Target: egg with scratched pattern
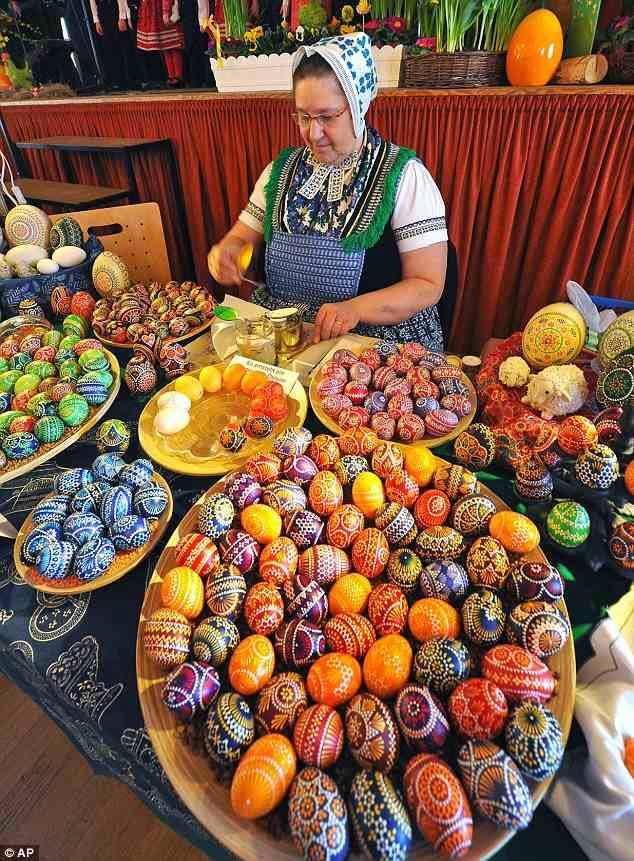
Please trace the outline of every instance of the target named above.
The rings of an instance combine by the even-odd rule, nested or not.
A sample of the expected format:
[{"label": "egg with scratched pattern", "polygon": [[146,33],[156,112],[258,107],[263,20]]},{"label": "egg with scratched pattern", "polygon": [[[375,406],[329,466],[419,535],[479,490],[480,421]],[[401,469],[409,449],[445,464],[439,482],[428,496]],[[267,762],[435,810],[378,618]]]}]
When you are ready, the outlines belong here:
[{"label": "egg with scratched pattern", "polygon": [[355,775],[351,786],[348,800],[351,820],[357,840],[367,858],[379,858],[385,861],[405,861],[412,842],[412,828],[405,806],[392,781],[379,770],[363,770]]},{"label": "egg with scratched pattern", "polygon": [[345,802],[332,778],[312,766],[301,770],[292,784],[289,795],[288,816],[289,826],[294,843],[299,852],[306,858],[319,858],[323,861],[343,861],[349,855],[349,838],[348,815]]},{"label": "egg with scratched pattern", "polygon": [[450,734],[450,727],[444,704],[426,687],[412,683],[406,685],[399,693],[396,699],[394,707],[397,722],[403,737],[410,746],[418,751],[433,752],[441,750],[444,746]]},{"label": "egg with scratched pattern", "polygon": [[299,759],[306,764],[323,769],[330,768],[338,759],[343,749],[344,741],[344,733],[343,722],[339,713],[329,706],[324,704],[317,704],[308,707],[298,718],[295,724],[293,732],[293,743]]},{"label": "egg with scratched pattern", "polygon": [[243,752],[253,741],[255,732],[253,715],[246,699],[234,693],[222,693],[217,699],[210,710],[205,723],[203,739],[207,753],[214,762],[223,765],[228,765],[238,762]]},{"label": "egg with scratched pattern", "polygon": [[396,723],[388,706],[372,694],[363,693],[355,695],[347,706],[345,714],[345,732],[349,750],[356,762],[363,768],[374,768],[385,773],[391,772],[397,759],[399,751],[399,733]]}]

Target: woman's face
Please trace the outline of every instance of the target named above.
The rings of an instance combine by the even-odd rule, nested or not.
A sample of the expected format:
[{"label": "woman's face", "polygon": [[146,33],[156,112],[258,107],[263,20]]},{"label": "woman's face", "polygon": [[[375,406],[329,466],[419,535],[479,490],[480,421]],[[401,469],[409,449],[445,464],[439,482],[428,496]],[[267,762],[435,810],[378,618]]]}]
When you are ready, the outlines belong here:
[{"label": "woman's face", "polygon": [[309,77],[299,80],[294,88],[295,107],[299,122],[300,133],[304,142],[309,148],[317,161],[328,164],[335,163],[358,148],[358,141],[354,132],[352,118],[346,98],[334,74],[322,77]]}]

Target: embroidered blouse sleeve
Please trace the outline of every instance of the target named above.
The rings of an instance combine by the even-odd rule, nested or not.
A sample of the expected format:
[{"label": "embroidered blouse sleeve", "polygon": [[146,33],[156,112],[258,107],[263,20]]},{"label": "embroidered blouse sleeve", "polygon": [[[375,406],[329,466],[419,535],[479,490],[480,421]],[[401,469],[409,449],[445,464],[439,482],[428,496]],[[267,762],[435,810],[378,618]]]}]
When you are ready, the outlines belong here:
[{"label": "embroidered blouse sleeve", "polygon": [[272,167],[272,161],[264,170],[257,181],[252,193],[246,206],[239,216],[239,221],[248,227],[262,234],[266,207],[265,188],[269,180]]},{"label": "embroidered blouse sleeve", "polygon": [[399,251],[406,252],[415,250],[448,240],[445,218],[445,205],[437,185],[420,160],[412,159],[405,165],[400,180],[394,209],[391,220],[391,224]]}]

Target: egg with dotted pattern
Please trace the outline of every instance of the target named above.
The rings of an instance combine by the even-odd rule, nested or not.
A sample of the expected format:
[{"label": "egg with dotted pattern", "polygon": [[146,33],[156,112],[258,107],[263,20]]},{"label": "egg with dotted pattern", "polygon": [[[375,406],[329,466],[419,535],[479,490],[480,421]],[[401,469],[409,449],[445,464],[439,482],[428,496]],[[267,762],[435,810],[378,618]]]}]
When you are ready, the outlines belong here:
[{"label": "egg with dotted pattern", "polygon": [[240,641],[240,635],[237,626],[230,619],[220,616],[211,616],[199,623],[194,630],[192,641],[192,652],[196,660],[206,663],[218,668],[223,665]]},{"label": "egg with dotted pattern", "polygon": [[216,493],[204,499],[198,510],[198,531],[212,540],[217,540],[229,530],[235,515],[235,507],[230,498],[225,493]]},{"label": "egg with dotted pattern", "polygon": [[580,504],[571,500],[565,500],[555,504],[548,513],[546,520],[546,530],[552,541],[564,548],[573,549],[583,544],[589,536],[591,528],[591,522],[587,510]]},{"label": "egg with dotted pattern", "polygon": [[346,707],[344,723],[348,749],[358,765],[364,768],[373,768],[386,773],[391,771],[397,759],[400,747],[398,727],[388,706],[372,694],[362,693],[353,697]]},{"label": "egg with dotted pattern", "polygon": [[507,623],[506,634],[508,642],[520,645],[540,658],[548,657],[561,651],[570,636],[570,628],[566,619],[555,605],[540,601],[527,601],[518,605],[510,612]]},{"label": "egg with dotted pattern", "polygon": [[379,444],[379,439],[376,433],[372,430],[366,427],[360,426],[345,431],[338,439],[338,446],[342,454],[355,455],[367,457],[372,454],[374,450]]},{"label": "egg with dotted pattern", "polygon": [[[360,455],[345,455],[333,466],[333,471],[338,480],[343,487],[350,485],[358,475],[369,470],[369,465],[367,459]],[[313,481],[313,484],[319,476],[319,473]]]},{"label": "egg with dotted pattern", "polygon": [[305,685],[303,677],[295,672],[284,672],[274,676],[259,692],[255,708],[255,715],[256,729],[259,734],[274,733],[291,734],[296,721],[299,716],[306,708],[308,703]]},{"label": "egg with dotted pattern", "polygon": [[280,585],[293,577],[296,571],[298,562],[298,552],[293,542],[288,537],[280,537],[262,549],[259,559],[259,572],[262,579],[275,585]]},{"label": "egg with dotted pattern", "polygon": [[361,667],[356,659],[345,653],[333,652],[324,655],[312,664],[308,672],[306,683],[308,693],[315,702],[321,703],[335,708],[349,701],[358,691],[362,683]]},{"label": "egg with dotted pattern", "polygon": [[162,702],[180,722],[186,723],[191,722],[195,715],[207,710],[218,694],[220,687],[220,679],[214,667],[197,661],[188,661],[175,668],[168,677],[162,691]]},{"label": "egg with dotted pattern", "polygon": [[318,515],[313,512],[305,510],[295,511],[285,517],[284,522],[287,537],[291,538],[297,546],[298,550],[303,551],[314,545],[318,544],[324,528],[324,523]]},{"label": "egg with dotted pattern", "polygon": [[363,530],[357,537],[352,546],[352,561],[354,569],[361,574],[371,579],[378,577],[386,567],[389,556],[389,544],[384,534],[377,529],[371,527]]},{"label": "egg with dotted pattern", "polygon": [[247,437],[241,424],[233,422],[223,427],[219,434],[218,438],[221,446],[228,451],[234,453],[238,452],[243,448],[247,441]]},{"label": "egg with dotted pattern", "polygon": [[630,523],[623,523],[618,525],[612,534],[609,540],[608,545],[611,556],[619,566],[627,570],[634,568],[634,526]]},{"label": "egg with dotted pattern", "polygon": [[451,513],[451,526],[466,536],[477,536],[486,533],[492,518],[498,509],[492,499],[483,495],[475,494],[460,498],[453,506]]},{"label": "egg with dotted pattern", "polygon": [[498,642],[503,637],[506,620],[506,612],[503,602],[493,590],[481,588],[471,593],[464,602],[461,609],[463,627],[465,635],[471,642],[481,646],[489,646]]},{"label": "egg with dotted pattern", "polygon": [[386,442],[381,442],[374,450],[372,454],[372,471],[385,480],[394,470],[402,469],[404,464],[404,457],[400,448],[392,443]]},{"label": "egg with dotted pattern", "polygon": [[79,547],[91,539],[96,537],[100,537],[104,534],[105,528],[104,524],[96,515],[89,513],[73,513],[68,516],[64,522],[63,527],[63,535],[64,539]]},{"label": "egg with dotted pattern", "polygon": [[274,452],[281,460],[286,457],[305,453],[312,440],[312,435],[311,431],[304,427],[298,426],[293,426],[288,428],[276,437],[273,447]]},{"label": "egg with dotted pattern", "polygon": [[457,460],[466,465],[478,469],[483,469],[490,465],[495,455],[496,445],[494,436],[490,428],[481,423],[474,423],[457,437],[454,443],[454,452]]},{"label": "egg with dotted pattern", "polygon": [[270,680],[273,674],[275,663],[275,657],[273,646],[267,637],[257,634],[252,634],[241,641],[231,655],[228,668],[228,676],[231,687],[238,693],[244,696],[251,696],[263,688]]},{"label": "egg with dotted pattern", "polygon": [[100,517],[105,525],[109,526],[120,518],[133,513],[133,495],[131,489],[121,484],[111,488],[103,495],[100,506]]},{"label": "egg with dotted pattern", "polygon": [[62,537],[61,526],[59,523],[51,522],[43,522],[42,524],[33,528],[27,535],[22,545],[20,553],[22,561],[31,565],[35,563],[37,555],[42,547],[52,539],[60,541]]},{"label": "egg with dotted pattern", "polygon": [[[304,858],[320,858],[324,861],[343,861],[349,855],[349,832],[347,807],[334,780],[326,774],[313,767],[308,767],[300,771],[290,789],[288,805],[288,821],[294,844]],[[319,811],[318,818],[314,815]]]},{"label": "egg with dotted pattern", "polygon": [[73,558],[77,545],[67,541],[59,541],[52,538],[49,542],[42,545],[36,555],[35,568],[39,576],[49,580],[54,580],[58,581],[64,579],[70,572]]},{"label": "egg with dotted pattern", "polygon": [[423,598],[414,602],[410,608],[407,620],[409,631],[417,641],[424,642],[433,639],[457,639],[461,632],[461,621],[459,612],[450,604],[445,601],[435,598]]},{"label": "egg with dotted pattern", "polygon": [[456,530],[445,525],[439,526],[427,527],[418,534],[416,541],[416,549],[425,563],[437,560],[458,558],[464,550],[464,537]]},{"label": "egg with dotted pattern", "polygon": [[371,581],[363,575],[353,572],[339,578],[330,589],[328,597],[330,614],[334,615],[343,612],[356,613],[363,613],[366,609],[368,598],[372,588]]},{"label": "egg with dotted pattern", "polygon": [[508,716],[508,704],[502,691],[491,680],[480,678],[470,678],[458,684],[449,697],[448,708],[453,726],[460,735],[466,738],[478,740],[486,740],[494,738],[500,734],[503,729]]},{"label": "egg with dotted pattern", "polygon": [[144,622],[142,639],[144,651],[149,660],[162,669],[170,669],[186,661],[189,653],[191,636],[191,627],[187,618],[182,613],[163,607],[156,611]]},{"label": "egg with dotted pattern", "polygon": [[57,494],[42,499],[34,508],[31,515],[31,521],[33,526],[38,526],[45,523],[53,522],[62,524],[66,518],[68,512],[69,500],[67,495]]},{"label": "egg with dotted pattern", "polygon": [[530,500],[541,501],[550,499],[554,485],[552,476],[541,458],[533,457],[519,463],[516,468],[514,484],[516,491],[520,496]]},{"label": "egg with dotted pattern", "polygon": [[308,707],[297,719],[293,732],[293,742],[299,759],[306,764],[323,769],[330,768],[339,758],[342,752],[344,743],[344,733],[343,722],[338,712],[330,706],[323,704],[317,704]]},{"label": "egg with dotted pattern", "polygon": [[517,554],[524,554],[529,553],[539,545],[540,541],[539,531],[535,524],[525,515],[512,511],[502,511],[494,514],[489,523],[489,531],[492,537],[498,539],[507,551]]},{"label": "egg with dotted pattern", "polygon": [[575,464],[575,476],[580,483],[591,489],[602,491],[608,490],[619,478],[619,462],[613,450],[604,444],[597,443],[592,445],[579,455]]},{"label": "egg with dotted pattern", "polygon": [[329,470],[322,470],[316,474],[310,483],[308,493],[308,498],[310,506],[317,515],[328,516],[334,512],[343,502],[343,489],[341,484],[335,473]]},{"label": "egg with dotted pattern", "polygon": [[283,517],[296,511],[307,508],[308,500],[306,494],[300,485],[287,479],[279,479],[270,484],[263,489],[262,498],[262,502],[266,505],[274,509],[277,513]]},{"label": "egg with dotted pattern", "polygon": [[275,632],[284,619],[284,604],[279,591],[274,585],[263,581],[259,581],[249,588],[244,601],[243,612],[245,620],[250,629],[256,634],[269,635]]},{"label": "egg with dotted pattern", "polygon": [[331,585],[341,576],[350,572],[350,561],[347,555],[342,549],[324,544],[320,544],[309,548],[302,553],[298,561],[298,572],[307,576],[323,586]]},{"label": "egg with dotted pattern", "polygon": [[117,478],[120,484],[126,485],[133,489],[137,489],[152,480],[154,472],[154,467],[150,460],[143,458],[139,458],[123,468],[118,474]]},{"label": "egg with dotted pattern", "polygon": [[440,697],[446,698],[459,683],[468,677],[471,671],[471,656],[466,646],[460,640],[445,639],[425,641],[418,649],[414,657],[413,672],[414,677],[418,683],[427,687],[434,693]]},{"label": "egg with dotted pattern", "polygon": [[256,740],[243,755],[233,776],[230,791],[230,798],[233,811],[237,816],[251,820],[259,818],[273,811],[285,796],[296,774],[296,754],[290,741],[284,736],[278,733],[270,733]]},{"label": "egg with dotted pattern", "polygon": [[548,563],[537,562],[524,559],[520,559],[511,565],[505,585],[506,590],[515,603],[520,603],[524,601],[545,601],[553,603],[559,600],[564,594],[564,586],[562,578],[558,570]]},{"label": "egg with dotted pattern", "polygon": [[362,615],[353,613],[340,613],[330,617],[323,628],[326,642],[331,651],[346,653],[358,659],[363,658],[376,639],[376,633],[371,621]]},{"label": "egg with dotted pattern", "polygon": [[418,498],[415,503],[413,512],[416,525],[421,529],[432,526],[437,526],[444,525],[451,511],[451,503],[447,495],[442,491],[433,488],[424,491]]},{"label": "egg with dotted pattern", "polygon": [[422,563],[419,556],[411,549],[394,549],[390,554],[387,565],[386,574],[389,581],[399,587],[406,594],[412,593],[416,590],[422,569]]},{"label": "egg with dotted pattern", "polygon": [[208,608],[213,615],[221,616],[231,619],[236,619],[241,611],[247,589],[246,580],[238,568],[233,565],[229,564],[220,567],[211,575],[207,579],[205,586],[205,601]]},{"label": "egg with dotted pattern", "polygon": [[243,752],[253,741],[255,732],[254,719],[247,700],[235,693],[221,693],[210,709],[205,723],[203,737],[206,751],[212,761],[222,765],[228,765],[238,762]]},{"label": "egg with dotted pattern", "polygon": [[242,575],[250,572],[256,567],[260,553],[260,546],[256,540],[246,532],[236,529],[231,529],[221,537],[219,547],[220,556],[223,564],[236,566]]},{"label": "egg with dotted pattern", "polygon": [[450,733],[449,721],[444,707],[440,700],[426,687],[411,683],[403,687],[396,699],[394,706],[397,723],[406,742],[415,750],[430,752],[439,751],[444,747]]},{"label": "egg with dotted pattern", "polygon": [[295,618],[279,627],[275,634],[275,650],[283,662],[290,666],[300,668],[309,666],[324,654],[326,645],[324,635],[320,627],[311,624],[304,620]]},{"label": "egg with dotted pattern", "polygon": [[506,725],[504,736],[506,750],[523,774],[535,781],[542,781],[553,775],[560,766],[564,751],[564,744],[562,731],[556,716],[543,704],[532,702],[524,702],[514,708]]},{"label": "egg with dotted pattern", "polygon": [[461,602],[466,596],[470,586],[470,582],[464,567],[455,561],[443,560],[427,564],[420,573],[419,585],[422,597],[435,598],[454,604]]},{"label": "egg with dotted pattern", "polygon": [[388,777],[378,770],[362,770],[356,774],[352,782],[348,800],[351,820],[357,840],[365,855],[370,858],[384,858],[393,861],[405,861],[412,842],[412,827],[404,804],[394,785]]},{"label": "egg with dotted pattern", "polygon": [[262,494],[262,486],[252,476],[244,472],[232,473],[225,481],[223,490],[237,509],[241,510],[249,505],[254,504],[260,501]]},{"label": "egg with dotted pattern", "polygon": [[493,589],[502,589],[506,580],[509,568],[509,560],[505,549],[501,542],[495,538],[488,536],[484,536],[474,541],[467,555],[466,566],[469,577],[473,585],[482,586]]},{"label": "egg with dotted pattern", "polygon": [[381,506],[375,516],[375,527],[383,532],[391,546],[407,546],[413,542],[418,532],[413,516],[408,509],[396,502],[390,502]]},{"label": "egg with dotted pattern", "polygon": [[590,419],[580,415],[566,416],[559,426],[557,442],[562,451],[569,455],[576,456],[593,444],[597,442],[598,438],[598,432],[596,427]]},{"label": "egg with dotted pattern", "polygon": [[543,703],[548,701],[554,693],[555,685],[555,678],[546,664],[539,658],[520,646],[509,644],[499,644],[489,649],[483,657],[481,664],[482,675],[496,684],[503,692],[509,702],[513,703],[528,699]]},{"label": "egg with dotted pattern", "polygon": [[452,502],[461,496],[477,493],[479,489],[479,483],[476,476],[462,465],[456,464],[450,465],[440,465],[433,476],[435,488],[444,492]]},{"label": "egg with dotted pattern", "polygon": [[329,517],[326,528],[326,535],[328,543],[340,549],[345,549],[351,546],[354,541],[359,535],[363,529],[365,523],[364,516],[360,509],[355,505],[349,504],[344,504],[336,509]]},{"label": "egg with dotted pattern", "polygon": [[84,581],[94,580],[104,574],[110,567],[116,557],[116,550],[112,541],[105,537],[99,536],[91,539],[83,544],[76,552],[73,561],[73,575]]},{"label": "egg with dotted pattern", "polygon": [[410,644],[406,638],[399,634],[389,634],[380,638],[370,647],[363,661],[363,678],[366,688],[381,699],[389,699],[397,694],[400,689],[409,681],[412,668],[413,653]]},{"label": "egg with dotted pattern", "polygon": [[287,581],[284,585],[290,598],[287,608],[287,614],[315,625],[321,625],[328,614],[328,600],[324,590],[309,574],[299,573],[292,581]]},{"label": "egg with dotted pattern", "polygon": [[378,635],[394,634],[401,633],[407,623],[408,611],[408,605],[403,591],[393,583],[381,583],[374,588],[368,597],[367,614]]}]

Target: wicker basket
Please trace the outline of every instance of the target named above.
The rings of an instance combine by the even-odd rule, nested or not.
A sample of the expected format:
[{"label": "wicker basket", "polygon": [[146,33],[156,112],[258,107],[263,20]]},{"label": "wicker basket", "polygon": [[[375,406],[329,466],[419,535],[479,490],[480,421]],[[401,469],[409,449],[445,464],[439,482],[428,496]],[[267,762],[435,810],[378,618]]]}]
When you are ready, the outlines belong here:
[{"label": "wicker basket", "polygon": [[401,66],[400,88],[435,88],[448,89],[506,85],[505,66],[505,52],[486,52],[464,51],[452,53],[432,53],[416,55],[404,51]]},{"label": "wicker basket", "polygon": [[614,83],[630,84],[634,83],[634,52],[617,51],[606,54],[608,62],[608,72],[607,81]]}]

